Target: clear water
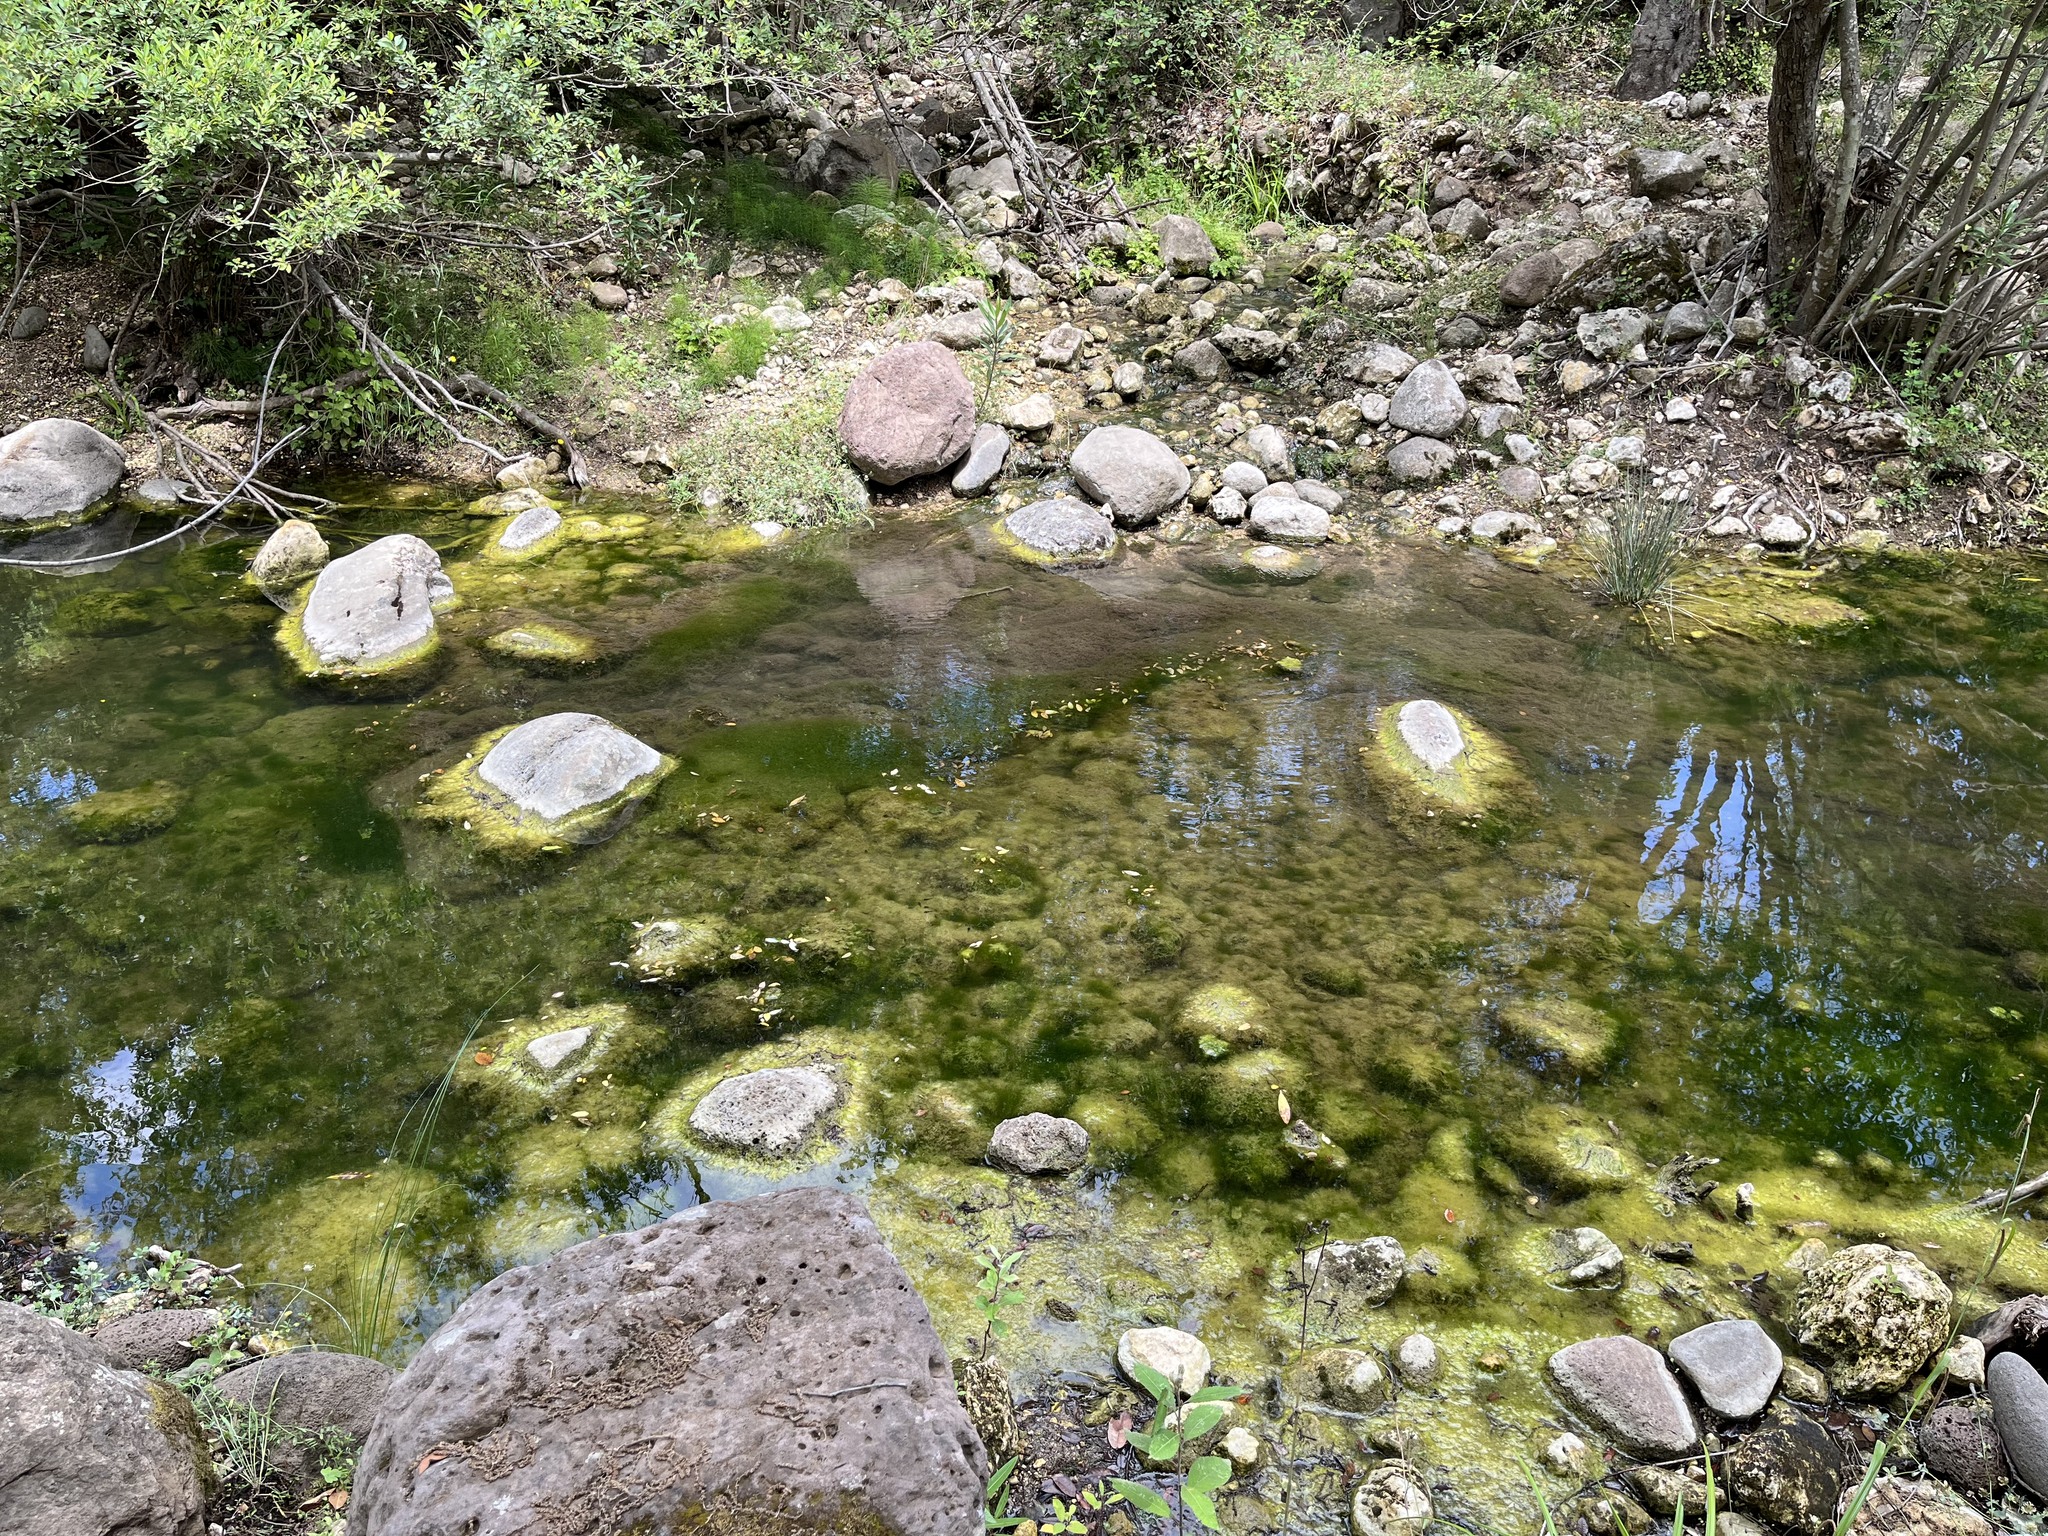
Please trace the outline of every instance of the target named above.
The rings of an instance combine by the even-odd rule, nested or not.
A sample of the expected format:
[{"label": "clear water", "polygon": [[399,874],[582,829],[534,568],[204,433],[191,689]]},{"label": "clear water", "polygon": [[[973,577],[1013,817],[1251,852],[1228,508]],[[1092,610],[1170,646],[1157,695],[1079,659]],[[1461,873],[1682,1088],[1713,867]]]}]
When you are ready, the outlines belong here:
[{"label": "clear water", "polygon": [[[1051,1243],[1025,1270],[1034,1298],[1064,1298],[1076,1322],[1031,1309],[1011,1352],[1020,1367],[1098,1366],[1116,1329],[1147,1318],[1198,1327],[1242,1370],[1278,1367],[1294,1342],[1276,1281],[1307,1222],[1349,1237],[1387,1230],[1443,1262],[1405,1288],[1386,1325],[1525,1345],[1506,1377],[1453,1366],[1475,1435],[1506,1413],[1537,1423],[1541,1339],[1727,1311],[1729,1274],[1777,1268],[1803,1219],[1914,1241],[1939,1268],[1974,1269],[1976,1229],[1934,1226],[1957,1197],[1999,1180],[2041,1063],[2048,956],[2048,567],[1870,565],[1824,583],[1873,621],[1848,637],[1769,644],[1678,626],[1659,641],[1550,576],[1413,544],[1333,551],[1324,575],[1292,588],[1218,580],[1197,551],[1161,548],[1083,577],[1024,570],[984,552],[965,513],[717,561],[663,523],[502,576],[466,570],[442,668],[408,696],[353,700],[294,682],[272,640],[278,614],[238,585],[258,532],[72,579],[0,573],[0,1219],[25,1226],[64,1210],[110,1239],[195,1247],[263,1278],[333,1290],[379,1239],[379,1161],[479,1015],[487,1036],[544,1008],[624,1000],[664,1042],[633,1069],[604,1145],[457,1097],[436,1131],[435,1188],[406,1259],[406,1346],[484,1274],[582,1235],[785,1176],[662,1151],[639,1130],[670,1090],[792,1039],[826,1039],[857,1062],[861,1109],[836,1155],[793,1175],[859,1184],[957,1344],[978,1241]],[[414,815],[422,780],[492,728],[565,707],[600,712],[681,761],[644,815],[603,847],[507,864]],[[1504,742],[1527,782],[1515,814],[1477,829],[1401,813],[1360,756],[1379,707],[1421,695],[1452,702]],[[1682,1151],[1720,1157],[1712,1176],[1759,1187],[1754,1228],[1699,1207],[1660,1213],[1645,1184],[1575,1197],[1532,1148],[1565,1111],[1651,1169]],[[778,959],[683,994],[634,984],[623,967],[636,921],[714,912],[753,936],[833,937],[845,960]],[[962,1158],[936,1127],[1092,1105],[1103,1167],[1072,1193],[1023,1188]],[[1634,1282],[1619,1296],[1553,1292],[1514,1257],[1533,1232],[1590,1220],[1630,1247],[1659,1234],[1698,1242],[1695,1286]],[[1241,985],[1270,1008],[1268,1051],[1249,1090],[1175,1030],[1184,999],[1211,981]],[[1544,997],[1592,1004],[1619,1030],[1605,1068],[1574,1073],[1501,1029],[1502,1011]],[[432,488],[393,488],[338,518],[337,546],[403,527],[464,560],[479,530]],[[84,844],[64,827],[65,804],[153,783],[184,793],[170,828],[125,844]],[[485,636],[544,619],[596,636],[606,664],[571,676],[531,675],[481,649]],[[1345,1153],[1304,1166],[1282,1146],[1277,1091]],[[2015,1273],[2044,1267],[2027,1237]]]}]

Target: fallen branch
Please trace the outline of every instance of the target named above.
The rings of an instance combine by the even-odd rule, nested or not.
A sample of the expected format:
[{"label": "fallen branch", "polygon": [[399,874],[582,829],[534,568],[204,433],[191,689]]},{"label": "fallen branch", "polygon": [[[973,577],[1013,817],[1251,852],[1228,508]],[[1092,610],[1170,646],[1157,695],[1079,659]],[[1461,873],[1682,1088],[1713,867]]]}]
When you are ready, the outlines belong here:
[{"label": "fallen branch", "polygon": [[2048,1191],[2048,1173],[2044,1173],[2006,1189],[1996,1189],[1963,1203],[1965,1209],[1997,1209],[2008,1203],[2015,1203],[2033,1198]]},{"label": "fallen branch", "polygon": [[330,394],[361,384],[374,376],[374,369],[361,368],[348,371],[329,381],[300,390],[240,401],[221,401],[202,398],[187,405],[161,409],[152,414],[159,421],[175,420],[195,423],[220,420],[252,420],[260,418],[266,406],[276,408],[312,403]]}]

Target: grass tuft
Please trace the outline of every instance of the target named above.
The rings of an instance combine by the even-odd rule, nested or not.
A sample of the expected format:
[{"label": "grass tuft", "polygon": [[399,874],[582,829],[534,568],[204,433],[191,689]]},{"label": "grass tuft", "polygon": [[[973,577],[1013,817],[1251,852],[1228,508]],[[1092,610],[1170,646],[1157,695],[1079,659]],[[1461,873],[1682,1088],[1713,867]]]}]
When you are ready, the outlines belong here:
[{"label": "grass tuft", "polygon": [[868,521],[868,498],[860,480],[843,462],[836,426],[841,390],[814,385],[784,407],[733,414],[698,428],[680,450],[673,490],[679,500],[717,511],[734,523],[770,519],[794,526],[841,526]]},{"label": "grass tuft", "polygon": [[1683,526],[1691,511],[1687,500],[1664,501],[1640,484],[1625,493],[1612,512],[1607,533],[1593,540],[1592,553],[1599,591],[1611,601],[1639,608],[1667,597],[1681,557]]}]

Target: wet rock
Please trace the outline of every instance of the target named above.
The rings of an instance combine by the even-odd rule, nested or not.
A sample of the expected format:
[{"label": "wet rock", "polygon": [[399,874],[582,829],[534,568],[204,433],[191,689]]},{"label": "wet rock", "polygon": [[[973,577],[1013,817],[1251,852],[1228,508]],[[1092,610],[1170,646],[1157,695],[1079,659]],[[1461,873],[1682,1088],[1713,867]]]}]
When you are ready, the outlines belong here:
[{"label": "wet rock", "polygon": [[1342,301],[1346,307],[1379,313],[1398,308],[1412,301],[1415,296],[1414,288],[1407,285],[1367,277],[1352,280],[1344,289]]},{"label": "wet rock", "polygon": [[498,557],[523,559],[537,556],[558,543],[563,535],[563,521],[558,510],[551,504],[528,508],[510,519],[491,542],[490,553]]},{"label": "wet rock", "polygon": [[1781,1385],[1785,1394],[1799,1401],[1816,1404],[1825,1404],[1832,1398],[1832,1389],[1824,1372],[1806,1362],[1793,1358],[1786,1358],[1783,1363]]},{"label": "wet rock", "polygon": [[1667,313],[1660,331],[1661,339],[1666,343],[1682,343],[1712,334],[1715,329],[1715,321],[1705,306],[1693,301],[1684,301],[1672,306]]},{"label": "wet rock", "polygon": [[1568,1404],[1623,1448],[1644,1457],[1666,1457],[1686,1454],[1698,1443],[1698,1430],[1680,1387],[1656,1349],[1628,1336],[1614,1336],[1583,1341],[1558,1351],[1548,1361],[1552,1379]]},{"label": "wet rock", "polygon": [[1135,1365],[1142,1364],[1166,1377],[1185,1395],[1191,1394],[1205,1385],[1212,1363],[1210,1353],[1197,1337],[1167,1326],[1126,1330],[1120,1335],[1116,1348],[1117,1367],[1136,1385]]},{"label": "wet rock", "polygon": [[1747,1418],[1761,1412],[1777,1386],[1783,1367],[1783,1353],[1759,1324],[1749,1319],[1731,1319],[1708,1323],[1672,1339],[1667,1351],[1673,1364],[1690,1380],[1709,1409],[1728,1418]]},{"label": "wet rock", "polygon": [[1435,1384],[1441,1369],[1440,1355],[1436,1344],[1426,1334],[1414,1333],[1406,1336],[1397,1343],[1394,1355],[1395,1368],[1402,1382],[1412,1389],[1427,1389]]},{"label": "wet rock", "polygon": [[1564,1431],[1547,1443],[1541,1456],[1545,1464],[1556,1476],[1582,1481],[1589,1481],[1599,1476],[1603,1468],[1600,1456],[1578,1435]]},{"label": "wet rock", "polygon": [[1554,1230],[1545,1239],[1548,1252],[1546,1271],[1552,1283],[1573,1287],[1603,1287],[1619,1284],[1623,1275],[1624,1259],[1619,1247],[1603,1232],[1593,1227]]},{"label": "wet rock", "polygon": [[1035,1112],[1003,1121],[997,1125],[988,1146],[988,1159],[997,1166],[1026,1175],[1070,1173],[1084,1164],[1090,1143],[1089,1133],[1075,1121]]},{"label": "wet rock", "polygon": [[1218,347],[1206,338],[1194,340],[1173,354],[1173,361],[1176,367],[1199,382],[1213,382],[1221,378],[1226,370],[1226,360]]},{"label": "wet rock", "polygon": [[1847,1247],[1807,1272],[1799,1290],[1793,1328],[1799,1344],[1829,1357],[1832,1384],[1846,1396],[1875,1395],[1902,1389],[1946,1340],[1953,1300],[1948,1287],[1914,1254],[1876,1244]]},{"label": "wet rock", "polygon": [[1088,340],[1087,333],[1077,326],[1063,323],[1045,334],[1041,339],[1036,361],[1042,366],[1063,369],[1072,367]]},{"label": "wet rock", "polygon": [[1546,492],[1541,475],[1527,464],[1515,464],[1506,467],[1498,474],[1496,484],[1503,497],[1518,507],[1532,507],[1540,505],[1545,498]]},{"label": "wet rock", "polygon": [[185,792],[172,785],[154,782],[126,790],[101,790],[59,807],[59,815],[68,834],[77,842],[102,845],[118,845],[136,842],[170,828],[185,804]]},{"label": "wet rock", "polygon": [[587,634],[558,625],[530,624],[511,627],[491,636],[483,643],[493,653],[540,672],[570,670],[595,660],[598,653],[597,643]]},{"label": "wet rock", "polygon": [[1421,1481],[1403,1461],[1386,1462],[1369,1473],[1354,1495],[1351,1514],[1354,1536],[1421,1536],[1435,1518],[1432,1502]]},{"label": "wet rock", "polygon": [[93,1342],[54,1321],[0,1301],[0,1518],[9,1532],[94,1536],[204,1536],[206,1503],[213,1479],[211,1459],[196,1415],[187,1400],[171,1386],[113,1366]]},{"label": "wet rock", "polygon": [[1378,1307],[1391,1299],[1406,1273],[1407,1255],[1402,1243],[1390,1236],[1375,1236],[1360,1240],[1343,1240],[1326,1243],[1306,1256],[1306,1263],[1318,1292],[1327,1292],[1349,1306]]},{"label": "wet rock", "polygon": [[1465,367],[1465,382],[1473,394],[1484,400],[1518,406],[1524,401],[1525,395],[1511,357],[1500,353],[1487,353],[1474,357]]},{"label": "wet rock", "polygon": [[598,716],[579,712],[560,712],[523,723],[499,738],[476,767],[478,780],[502,793],[518,811],[549,824],[560,824],[633,795],[644,795],[673,764],[652,748]]},{"label": "wet rock", "polygon": [[1680,151],[1637,147],[1628,153],[1626,165],[1632,195],[1662,200],[1683,196],[1698,187],[1706,172],[1705,162],[1695,156]]},{"label": "wet rock", "polygon": [[1848,1536],[1991,1536],[1994,1528],[1985,1516],[1968,1505],[1951,1490],[1931,1480],[1881,1476],[1849,1529]]},{"label": "wet rock", "polygon": [[1992,1403],[1983,1397],[1944,1403],[1930,1412],[1917,1430],[1920,1455],[1929,1469],[1976,1500],[1990,1500],[2004,1478],[2000,1437],[1994,1423]]},{"label": "wet rock", "polygon": [[1387,466],[1390,477],[1399,485],[1425,485],[1434,483],[1451,473],[1456,463],[1456,450],[1446,443],[1427,436],[1412,436],[1395,445],[1388,453]]},{"label": "wet rock", "polygon": [[1499,288],[1502,305],[1514,309],[1529,309],[1543,304],[1562,277],[1562,267],[1555,251],[1545,250],[1526,256],[1512,266],[1502,277]]},{"label": "wet rock", "polygon": [[839,419],[839,433],[850,459],[862,474],[882,485],[893,485],[946,468],[966,452],[975,428],[974,391],[952,352],[935,341],[900,344],[883,353],[849,386]]},{"label": "wet rock", "polygon": [[1011,438],[1001,425],[986,423],[977,427],[972,437],[965,457],[950,483],[953,493],[963,497],[975,497],[985,492],[1001,473],[1011,447]]},{"label": "wet rock", "polygon": [[1230,1427],[1223,1435],[1219,1448],[1231,1463],[1234,1471],[1243,1474],[1255,1468],[1260,1458],[1261,1448],[1257,1436],[1244,1425]]},{"label": "wet rock", "polygon": [[1842,1453],[1822,1426],[1799,1411],[1783,1404],[1771,1408],[1757,1431],[1743,1440],[1728,1458],[1726,1474],[1731,1498],[1741,1509],[1769,1525],[1805,1536],[1824,1536],[1832,1529],[1843,1488]]},{"label": "wet rock", "polygon": [[424,657],[438,645],[434,607],[453,599],[453,587],[432,547],[411,534],[383,537],[326,565],[317,575],[301,612],[285,624],[285,643],[308,674],[360,675],[396,669]]},{"label": "wet rock", "polygon": [[1417,366],[1417,359],[1403,349],[1384,342],[1373,342],[1345,360],[1344,369],[1347,378],[1368,387],[1380,387],[1396,384],[1405,379]]},{"label": "wet rock", "polygon": [[1213,1039],[1227,1051],[1255,1048],[1265,1041],[1269,1010],[1255,995],[1240,987],[1222,983],[1203,986],[1189,997],[1176,1016],[1176,1032],[1189,1044]]},{"label": "wet rock", "polygon": [[811,1067],[772,1067],[723,1079],[690,1112],[688,1123],[694,1135],[713,1147],[774,1157],[787,1156],[801,1149],[843,1099],[841,1085],[827,1072]]},{"label": "wet rock", "polygon": [[1991,1358],[1987,1370],[1987,1384],[1999,1439],[2017,1477],[2035,1496],[2048,1499],[2048,1383],[2023,1355],[2009,1350]]},{"label": "wet rock", "polygon": [[1264,581],[1281,584],[1291,584],[1308,580],[1320,573],[1324,564],[1320,556],[1306,549],[1259,543],[1244,551],[1237,562],[1240,569]]},{"label": "wet rock", "polygon": [[1539,520],[1524,513],[1497,509],[1483,514],[1473,520],[1471,531],[1473,539],[1483,542],[1497,544],[1510,544],[1542,532]]},{"label": "wet rock", "polygon": [[1166,215],[1154,225],[1160,260],[1165,268],[1176,275],[1207,275],[1218,258],[1216,248],[1203,226],[1193,218],[1182,215]]},{"label": "wet rock", "polygon": [[115,492],[125,472],[125,458],[118,444],[87,424],[70,419],[49,418],[32,421],[0,438],[0,529],[34,528],[69,520]]},{"label": "wet rock", "polygon": [[167,1373],[181,1369],[199,1356],[191,1342],[221,1327],[222,1313],[209,1307],[136,1311],[101,1325],[94,1335],[94,1342],[117,1370],[142,1370],[152,1367]]},{"label": "wet rock", "polygon": [[1455,435],[1464,423],[1468,410],[1466,399],[1450,367],[1439,358],[1418,364],[1405,378],[1393,396],[1389,414],[1389,425],[1424,438],[1446,439]]},{"label": "wet rock", "polygon": [[1109,516],[1086,503],[1065,497],[1032,503],[1003,517],[992,531],[997,545],[1018,559],[1039,565],[1099,564],[1116,551],[1118,536]]},{"label": "wet rock", "polygon": [[350,1536],[435,1536],[455,1530],[542,1530],[566,1511],[600,1511],[613,1529],[741,1529],[765,1508],[789,1534],[863,1532],[883,1536],[950,1536],[979,1524],[987,1462],[924,1306],[857,1198],[836,1190],[803,1188],[698,1206],[650,1227],[597,1239],[497,1277],[471,1296],[417,1355],[394,1387],[358,1466]]},{"label": "wet rock", "polygon": [[721,921],[710,916],[655,919],[638,929],[630,956],[629,966],[638,979],[685,986],[723,972],[728,966],[732,945]]},{"label": "wet rock", "polygon": [[1266,495],[1255,500],[1250,513],[1250,526],[1254,535],[1265,540],[1281,543],[1315,544],[1326,541],[1330,537],[1331,520],[1328,512],[1302,499],[1281,495]]},{"label": "wet rock", "polygon": [[1133,529],[1154,521],[1186,496],[1193,482],[1189,471],[1171,447],[1150,432],[1127,426],[1095,427],[1074,451],[1069,462],[1081,490],[1105,506],[1118,526]]},{"label": "wet rock", "polygon": [[1593,358],[1613,361],[1626,355],[1643,342],[1648,330],[1648,317],[1641,309],[1619,308],[1582,315],[1577,324],[1576,333],[1579,343]]},{"label": "wet rock", "polygon": [[144,479],[131,489],[130,498],[142,507],[159,510],[167,510],[179,506],[193,489],[188,481],[160,475]]},{"label": "wet rock", "polygon": [[1303,1362],[1304,1372],[1313,1383],[1315,1396],[1323,1403],[1344,1412],[1369,1413],[1383,1406],[1393,1398],[1393,1385],[1377,1355],[1368,1350],[1344,1347],[1331,1347],[1314,1351]]}]

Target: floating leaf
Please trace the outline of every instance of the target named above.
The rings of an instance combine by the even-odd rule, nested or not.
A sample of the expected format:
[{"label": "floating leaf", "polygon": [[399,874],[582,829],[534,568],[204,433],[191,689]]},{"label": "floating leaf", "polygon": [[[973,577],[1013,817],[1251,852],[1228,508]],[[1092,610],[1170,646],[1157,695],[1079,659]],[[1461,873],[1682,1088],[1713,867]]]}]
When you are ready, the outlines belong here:
[{"label": "floating leaf", "polygon": [[477,1065],[482,1066],[489,1066],[495,1061],[495,1054],[491,1051],[486,1049],[477,1051],[474,1058]]}]

